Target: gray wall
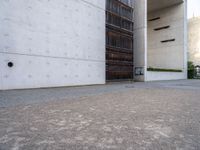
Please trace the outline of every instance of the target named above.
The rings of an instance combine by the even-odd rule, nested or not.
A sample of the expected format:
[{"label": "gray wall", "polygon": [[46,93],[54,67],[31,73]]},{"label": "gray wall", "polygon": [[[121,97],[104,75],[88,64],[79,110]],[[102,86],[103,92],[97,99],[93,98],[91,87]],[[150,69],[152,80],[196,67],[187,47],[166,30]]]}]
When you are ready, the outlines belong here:
[{"label": "gray wall", "polygon": [[[161,72],[147,71],[146,74],[146,81],[163,80],[168,80],[187,79],[187,2],[186,0],[182,3],[180,3],[176,5],[152,12],[148,14],[148,18],[160,17],[161,19],[156,21],[150,22],[148,22],[148,38],[147,61],[147,66],[149,67],[169,69],[180,69],[183,71],[181,72]],[[165,26],[167,25],[171,26],[170,27],[170,28],[163,30],[158,31],[154,31],[155,28]],[[168,39],[175,39],[175,41],[173,42],[166,43],[162,43],[159,41],[166,40]]]},{"label": "gray wall", "polygon": [[[151,18],[160,17],[160,19],[155,21],[148,21],[148,53],[147,57],[148,63],[148,67],[160,68],[173,69],[179,69],[183,70],[184,68],[184,33],[185,35],[184,28],[184,4],[178,4],[180,5],[175,5],[171,7],[149,13],[148,16],[149,20]],[[167,29],[160,30],[158,31],[154,31],[155,28],[163,27],[164,26],[171,26]],[[161,43],[162,40],[167,40],[169,39],[176,39],[173,42]]]},{"label": "gray wall", "polygon": [[137,69],[143,69],[141,70],[143,74],[144,75],[135,75],[135,77],[134,77],[136,81],[145,81],[145,71],[147,67],[147,54],[146,56],[147,52],[147,0],[134,0],[134,64],[135,70],[137,73]]},{"label": "gray wall", "polygon": [[[95,84],[105,84],[105,0],[22,0],[1,0],[0,3],[0,60],[0,89],[8,89],[31,88],[64,86],[78,85]],[[10,61],[14,62],[14,67],[10,68],[6,64]]]},{"label": "gray wall", "polygon": [[[174,1],[162,0],[163,1],[157,0],[135,0],[134,3],[135,8],[134,11],[135,24],[134,31],[134,50],[135,66],[136,72],[138,67],[143,69],[144,75],[136,75],[135,78],[138,81],[168,80],[181,79],[187,79],[187,17],[187,0],[178,0]],[[147,71],[148,67],[162,68],[171,69],[180,69],[184,71],[180,73],[166,72],[157,72]],[[169,30],[166,30],[155,32],[152,29],[163,26],[164,25],[169,25],[171,26]],[[176,41],[175,42],[165,43],[163,44],[159,41],[170,39],[175,37]],[[148,18],[153,18],[156,17],[161,17],[161,19],[153,22],[147,22]]]},{"label": "gray wall", "polygon": [[195,65],[200,65],[200,17],[194,17],[196,18],[191,18],[188,23],[188,28],[189,32],[188,30],[189,40],[188,38],[189,46],[188,44],[189,52],[189,60],[194,62]]}]

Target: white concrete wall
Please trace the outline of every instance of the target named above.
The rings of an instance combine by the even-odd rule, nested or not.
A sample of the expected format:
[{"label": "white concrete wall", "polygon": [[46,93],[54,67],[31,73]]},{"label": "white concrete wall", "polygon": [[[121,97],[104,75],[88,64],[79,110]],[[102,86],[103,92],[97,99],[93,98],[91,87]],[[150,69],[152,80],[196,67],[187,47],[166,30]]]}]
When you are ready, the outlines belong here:
[{"label": "white concrete wall", "polygon": [[146,81],[158,81],[171,80],[175,80],[186,79],[186,76],[184,72],[161,72],[147,71],[146,76]]},{"label": "white concrete wall", "polygon": [[[154,18],[156,17],[160,17],[160,19],[155,21],[149,22],[148,23],[147,57],[147,66],[150,67],[156,68],[173,69],[179,69],[184,71],[182,73],[164,72],[153,72],[147,71],[146,76],[146,81],[165,80],[169,80],[186,79],[187,77],[187,8],[187,1],[184,1],[184,3],[156,11],[150,12],[148,15],[148,19]],[[154,29],[159,27],[168,26],[169,24],[170,28],[162,30],[156,31],[154,31]],[[163,43],[159,42],[163,40],[167,40],[169,39],[175,39],[175,41],[173,42]]]},{"label": "white concrete wall", "polygon": [[146,70],[147,64],[147,54],[146,56],[147,52],[147,0],[134,0],[134,65],[135,69],[138,68],[143,68],[144,75],[135,75],[134,79],[137,81],[145,81]]},{"label": "white concrete wall", "polygon": [[188,26],[188,30],[189,34],[188,39],[189,37],[188,42],[189,58],[190,61],[194,62],[195,65],[200,65],[200,17],[196,17],[189,19]]},{"label": "white concrete wall", "polygon": [[[148,58],[147,56],[148,63],[148,67],[160,68],[173,69],[179,69],[183,70],[184,68],[184,4],[179,4],[181,5],[176,5],[162,10],[153,12],[148,14],[148,18],[150,19],[151,18],[160,17],[160,19],[155,21],[148,21]],[[163,27],[164,26],[168,26],[169,24],[170,28],[157,31],[154,31],[155,28]],[[169,39],[176,39],[173,42],[161,43],[162,40],[167,40]]]},{"label": "white concrete wall", "polygon": [[[0,3],[0,71],[0,89],[10,89],[33,88],[46,87],[67,86],[76,85],[99,84],[105,84],[105,0],[28,0],[1,0]],[[6,65],[10,61],[14,63],[14,67],[10,68]]]}]

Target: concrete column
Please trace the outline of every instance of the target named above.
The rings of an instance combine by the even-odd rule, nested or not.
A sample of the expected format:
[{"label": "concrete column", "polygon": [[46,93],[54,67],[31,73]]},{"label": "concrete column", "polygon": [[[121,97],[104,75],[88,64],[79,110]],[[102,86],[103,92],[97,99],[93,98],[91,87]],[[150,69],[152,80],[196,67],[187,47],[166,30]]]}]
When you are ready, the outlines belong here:
[{"label": "concrete column", "polygon": [[187,9],[188,1],[186,0],[184,0],[184,69],[185,79],[187,79],[188,73],[188,63],[187,65],[188,61],[188,23],[187,16],[188,14]]},{"label": "concrete column", "polygon": [[147,64],[147,0],[135,0],[134,3],[134,60],[135,76],[135,80],[138,81],[145,81],[146,72]]}]

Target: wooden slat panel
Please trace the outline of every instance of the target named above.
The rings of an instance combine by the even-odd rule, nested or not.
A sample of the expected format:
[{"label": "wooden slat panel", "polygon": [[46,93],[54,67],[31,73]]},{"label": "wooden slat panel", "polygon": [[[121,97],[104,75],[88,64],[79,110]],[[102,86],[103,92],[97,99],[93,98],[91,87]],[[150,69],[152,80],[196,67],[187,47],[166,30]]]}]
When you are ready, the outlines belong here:
[{"label": "wooden slat panel", "polygon": [[[133,79],[133,26],[133,10],[130,6],[126,6],[126,4],[121,2],[118,0],[107,0],[107,4],[106,21],[107,23],[106,28],[107,26],[106,35],[106,67],[106,76],[107,80],[116,80]],[[127,1],[122,1],[125,2]]]}]

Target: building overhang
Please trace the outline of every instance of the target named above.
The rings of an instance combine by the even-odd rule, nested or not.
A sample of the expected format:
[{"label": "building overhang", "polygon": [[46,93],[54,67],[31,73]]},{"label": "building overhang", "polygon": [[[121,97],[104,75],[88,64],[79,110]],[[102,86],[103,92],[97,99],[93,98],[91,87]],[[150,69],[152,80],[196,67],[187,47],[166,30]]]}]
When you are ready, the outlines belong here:
[{"label": "building overhang", "polygon": [[182,3],[184,0],[147,0],[148,10],[148,12],[150,12],[165,8],[175,5]]}]

